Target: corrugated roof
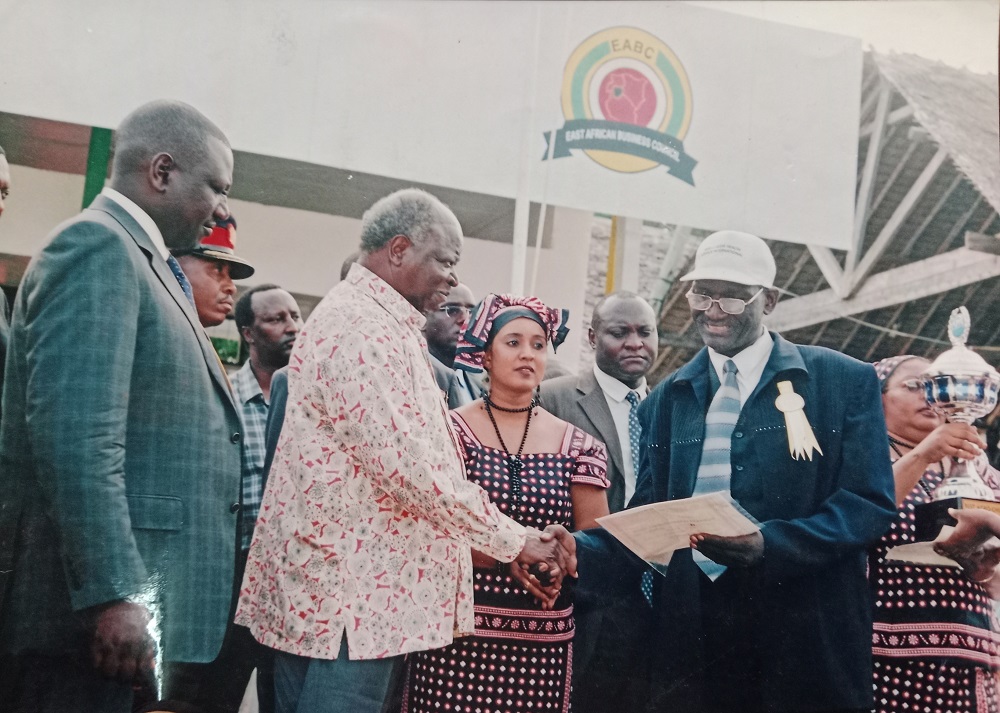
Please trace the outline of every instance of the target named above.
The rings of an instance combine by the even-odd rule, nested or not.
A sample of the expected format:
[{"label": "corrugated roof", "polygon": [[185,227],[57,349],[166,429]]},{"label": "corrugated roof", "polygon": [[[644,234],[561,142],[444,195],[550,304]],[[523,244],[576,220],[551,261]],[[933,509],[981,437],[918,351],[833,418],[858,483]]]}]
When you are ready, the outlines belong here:
[{"label": "corrugated roof", "polygon": [[915,118],[948,153],[955,163],[993,207],[1000,212],[1000,117],[998,113],[998,80],[996,75],[976,73],[910,54],[887,54],[871,53],[881,73],[902,94],[913,109]]}]

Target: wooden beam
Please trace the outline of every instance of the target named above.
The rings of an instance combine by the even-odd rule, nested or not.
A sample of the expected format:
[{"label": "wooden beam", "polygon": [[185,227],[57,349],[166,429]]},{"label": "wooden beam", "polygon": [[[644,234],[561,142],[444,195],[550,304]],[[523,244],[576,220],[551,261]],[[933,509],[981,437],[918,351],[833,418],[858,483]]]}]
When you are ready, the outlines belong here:
[{"label": "wooden beam", "polygon": [[1000,255],[1000,236],[991,235],[970,231],[966,231],[964,238],[964,243],[966,248],[971,250],[989,253],[995,255]]},{"label": "wooden beam", "polygon": [[850,276],[855,270],[866,233],[869,206],[872,198],[885,132],[885,124],[892,91],[889,83],[882,79],[875,116],[873,122],[875,129],[862,171],[862,180],[857,196],[851,244],[845,260],[844,273]]},{"label": "wooden beam", "polygon": [[700,338],[692,338],[686,337],[682,334],[677,334],[659,333],[659,347],[670,347],[686,349],[700,349],[704,344]]},{"label": "wooden beam", "polygon": [[[907,104],[889,113],[885,123],[890,126],[910,117],[913,115],[913,108]],[[872,121],[861,128],[859,135],[859,139],[868,137],[873,134],[876,124]]]},{"label": "wooden beam", "polygon": [[846,274],[848,296],[856,293],[876,263],[882,256],[898,230],[909,216],[933,180],[938,170],[947,158],[947,151],[939,149],[901,201],[866,253],[856,269]]},{"label": "wooden beam", "polygon": [[1000,276],[1000,256],[986,255],[980,252],[960,248],[946,253],[873,275],[853,297],[843,300],[832,290],[826,290],[809,295],[779,302],[774,311],[765,320],[769,327],[778,331],[798,329],[860,313],[918,299],[994,277]]},{"label": "wooden beam", "polygon": [[832,250],[824,247],[809,245],[808,248],[810,253],[830,287],[837,295],[847,297],[846,293],[843,269],[841,267]]}]

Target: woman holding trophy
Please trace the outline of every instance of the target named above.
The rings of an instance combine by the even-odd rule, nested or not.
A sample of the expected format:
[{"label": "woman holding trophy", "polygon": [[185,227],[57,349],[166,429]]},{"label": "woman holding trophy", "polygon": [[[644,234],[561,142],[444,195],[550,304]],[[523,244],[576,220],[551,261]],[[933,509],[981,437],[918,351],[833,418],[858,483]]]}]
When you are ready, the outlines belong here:
[{"label": "woman holding trophy", "polygon": [[988,464],[978,432],[967,423],[949,422],[927,403],[922,375],[931,363],[920,357],[905,355],[882,360],[874,365],[882,385],[884,410],[892,456],[899,513],[895,523],[871,554],[869,575],[874,607],[873,643],[876,711],[1000,712],[1000,629],[994,611],[994,598],[1000,595],[1000,577],[995,568],[978,566],[983,562],[963,561],[964,569],[886,560],[887,549],[915,541],[916,506],[934,500],[934,490],[948,477],[956,458],[967,460],[986,486],[1000,499],[1000,474]]}]

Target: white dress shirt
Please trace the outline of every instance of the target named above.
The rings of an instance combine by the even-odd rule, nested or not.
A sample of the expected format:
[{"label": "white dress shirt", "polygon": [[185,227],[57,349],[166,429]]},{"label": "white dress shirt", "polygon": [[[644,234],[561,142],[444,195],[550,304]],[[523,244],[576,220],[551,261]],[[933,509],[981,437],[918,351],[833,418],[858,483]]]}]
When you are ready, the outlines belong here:
[{"label": "white dress shirt", "polygon": [[717,352],[709,347],[709,357],[721,384],[724,379],[724,373],[723,369],[725,362],[731,358],[737,367],[737,382],[740,394],[741,408],[757,386],[770,355],[773,347],[773,339],[769,332],[765,329],[760,337],[752,344],[732,357],[728,357]]},{"label": "white dress shirt", "polygon": [[104,187],[100,194],[113,201],[123,208],[139,225],[147,234],[165,262],[170,255],[158,226],[146,212],[130,199],[113,188]]},{"label": "white dress shirt", "polygon": [[[635,463],[633,463],[629,433],[629,417],[631,405],[627,399],[627,394],[633,390],[617,379],[605,373],[595,363],[594,368],[594,375],[603,392],[612,415],[615,425],[622,453],[624,470],[623,475],[625,483],[625,506],[629,502],[635,491],[636,483]],[[644,376],[635,390],[641,402],[647,395],[649,390]]]},{"label": "white dress shirt", "polygon": [[455,377],[458,383],[458,392],[461,405],[467,404],[479,398],[479,394],[475,393],[469,380],[468,374],[463,369],[454,368]]}]

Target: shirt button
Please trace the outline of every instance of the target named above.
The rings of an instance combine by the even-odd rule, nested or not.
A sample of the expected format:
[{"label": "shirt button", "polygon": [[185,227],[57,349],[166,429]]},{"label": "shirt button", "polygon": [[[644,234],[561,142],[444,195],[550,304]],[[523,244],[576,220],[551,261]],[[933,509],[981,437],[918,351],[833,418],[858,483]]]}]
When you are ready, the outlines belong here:
[{"label": "shirt button", "polygon": [[241,507],[240,503],[239,502],[235,502],[233,503],[232,503],[229,509],[231,513],[236,513],[240,511]]},{"label": "shirt button", "polygon": [[734,466],[736,471],[743,471],[744,469],[745,468],[741,465]]},{"label": "shirt button", "polygon": [[744,434],[743,433],[742,431],[738,431],[734,432],[734,437],[738,438],[742,438]]},{"label": "shirt button", "polygon": [[232,434],[231,438],[231,442],[235,444],[239,442],[240,440],[241,434],[238,432],[236,432]]}]

